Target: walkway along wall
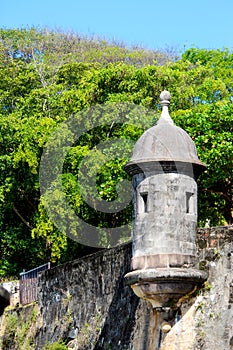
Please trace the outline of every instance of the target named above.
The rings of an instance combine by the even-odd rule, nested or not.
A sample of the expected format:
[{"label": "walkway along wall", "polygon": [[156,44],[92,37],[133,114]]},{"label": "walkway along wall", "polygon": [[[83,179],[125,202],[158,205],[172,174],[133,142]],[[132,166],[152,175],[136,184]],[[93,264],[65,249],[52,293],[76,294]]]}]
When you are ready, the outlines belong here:
[{"label": "walkway along wall", "polygon": [[[38,311],[34,337],[36,349],[40,350],[47,342],[51,343],[60,340],[64,340],[69,344],[68,348],[77,349],[150,350],[154,349],[171,350],[195,350],[199,349],[210,350],[214,349],[225,350],[233,349],[233,274],[232,269],[233,257],[233,226],[216,228],[200,229],[197,236],[199,267],[208,271],[209,277],[201,291],[197,291],[194,296],[186,296],[182,301],[179,309],[175,315],[168,316],[168,326],[161,323],[161,314],[153,310],[150,303],[140,299],[124,283],[123,276],[130,270],[131,244],[127,244],[86,257],[43,272],[39,276],[38,295]],[[14,314],[21,315],[25,312],[24,308],[16,310]]]}]

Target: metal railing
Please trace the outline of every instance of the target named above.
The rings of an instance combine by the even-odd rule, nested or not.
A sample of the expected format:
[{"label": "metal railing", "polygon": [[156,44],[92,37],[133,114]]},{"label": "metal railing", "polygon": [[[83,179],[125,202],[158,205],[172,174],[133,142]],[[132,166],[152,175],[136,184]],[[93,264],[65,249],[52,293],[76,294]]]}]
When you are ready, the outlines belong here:
[{"label": "metal railing", "polygon": [[20,293],[20,304],[24,305],[27,304],[37,301],[37,291],[38,277],[38,273],[42,271],[50,268],[50,263],[47,263],[31,270],[25,272],[21,272],[20,275],[19,291]]}]

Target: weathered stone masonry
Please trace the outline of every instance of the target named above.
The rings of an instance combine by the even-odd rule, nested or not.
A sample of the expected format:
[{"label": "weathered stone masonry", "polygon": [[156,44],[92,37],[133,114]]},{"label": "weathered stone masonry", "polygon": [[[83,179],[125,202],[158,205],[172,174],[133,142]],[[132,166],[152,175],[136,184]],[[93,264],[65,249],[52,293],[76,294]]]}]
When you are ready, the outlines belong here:
[{"label": "weathered stone masonry", "polygon": [[40,275],[39,286],[39,313],[36,338],[37,349],[41,349],[47,341],[53,342],[59,339],[68,339],[77,338],[73,342],[74,347],[76,341],[80,345],[75,349],[119,349],[136,350],[157,349],[176,350],[201,349],[210,350],[214,349],[227,350],[233,349],[233,278],[232,265],[233,243],[233,226],[215,228],[199,229],[197,235],[198,257],[198,267],[208,272],[209,278],[200,292],[193,296],[182,301],[179,312],[171,322],[173,326],[168,334],[161,332],[159,316],[146,301],[139,299],[123,281],[124,274],[130,270],[131,250],[131,244],[122,245],[63,265],[44,272]]},{"label": "weathered stone masonry", "polygon": [[175,125],[169,114],[169,108],[171,96],[169,92],[165,90],[160,94],[160,101],[162,108],[162,113],[156,125],[146,130],[135,144],[132,157],[125,167],[125,171],[131,175],[133,184],[133,194],[132,198],[133,206],[133,223],[132,238],[133,242],[132,259],[132,270],[125,275],[126,284],[131,286],[137,296],[143,299],[149,300],[157,311],[161,311],[161,324],[165,322],[167,330],[171,325],[168,321],[171,317],[171,313],[175,314],[178,307],[176,303],[183,297],[200,287],[207,278],[206,273],[194,267],[196,258],[197,197],[197,178],[207,167],[199,160],[195,144],[191,137],[182,129]]}]

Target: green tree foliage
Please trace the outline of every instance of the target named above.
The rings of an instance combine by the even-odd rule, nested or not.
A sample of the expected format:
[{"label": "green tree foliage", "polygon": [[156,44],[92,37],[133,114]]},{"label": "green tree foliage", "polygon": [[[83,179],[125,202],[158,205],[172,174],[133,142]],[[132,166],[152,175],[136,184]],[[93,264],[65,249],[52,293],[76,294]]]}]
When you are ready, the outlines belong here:
[{"label": "green tree foliage", "polygon": [[[39,185],[39,171],[40,159],[45,145],[55,130],[71,115],[78,115],[92,106],[112,106],[121,103],[130,103],[152,111],[141,118],[145,124],[135,127],[132,122],[121,124],[113,123],[112,113],[101,114],[103,127],[95,128],[85,134],[72,146],[65,159],[62,178],[64,191],[68,201],[77,214],[90,223],[101,226],[113,227],[130,221],[131,211],[130,206],[123,212],[109,216],[97,213],[85,203],[81,194],[78,179],[87,159],[93,163],[89,172],[96,172],[97,195],[109,202],[117,200],[117,185],[128,178],[122,168],[130,153],[129,139],[136,141],[143,131],[154,123],[160,114],[159,96],[162,89],[168,89],[172,95],[171,106],[171,114],[176,124],[185,129],[195,141],[200,159],[207,164],[207,170],[199,179],[199,217],[201,226],[208,221],[212,225],[227,223],[232,223],[232,143],[233,55],[231,51],[188,49],[179,60],[173,53],[162,51],[147,51],[140,48],[131,48],[97,39],[82,38],[74,33],[65,33],[32,28],[16,30],[0,30],[0,210],[0,276],[14,275],[24,268],[28,269],[45,262],[49,259],[55,262],[64,261],[91,251],[91,249],[69,240],[64,233],[59,231],[48,216],[42,204]],[[113,138],[119,139],[127,152],[116,159],[111,158],[100,167],[103,156],[97,146],[102,142],[107,142]],[[92,121],[86,117],[83,127],[91,129]],[[108,152],[117,153],[118,144],[108,148]],[[96,194],[87,190],[85,195],[94,198]],[[137,112],[133,117],[136,125]],[[56,192],[58,199],[61,194]]]}]

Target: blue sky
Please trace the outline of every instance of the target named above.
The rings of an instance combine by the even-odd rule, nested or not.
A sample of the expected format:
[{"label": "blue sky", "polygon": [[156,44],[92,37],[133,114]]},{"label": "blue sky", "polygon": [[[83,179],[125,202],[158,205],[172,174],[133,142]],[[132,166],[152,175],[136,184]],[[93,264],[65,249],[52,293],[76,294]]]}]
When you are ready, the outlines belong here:
[{"label": "blue sky", "polygon": [[10,0],[1,2],[0,9],[0,28],[42,27],[46,26],[52,29],[62,29],[66,31],[72,30],[83,35],[92,36],[123,42],[129,46],[138,45],[150,49],[164,48],[169,47],[178,50],[193,46],[201,48],[218,48],[222,49],[226,47],[233,49],[233,0],[197,0],[193,1],[185,0],[113,0],[65,0]]}]

